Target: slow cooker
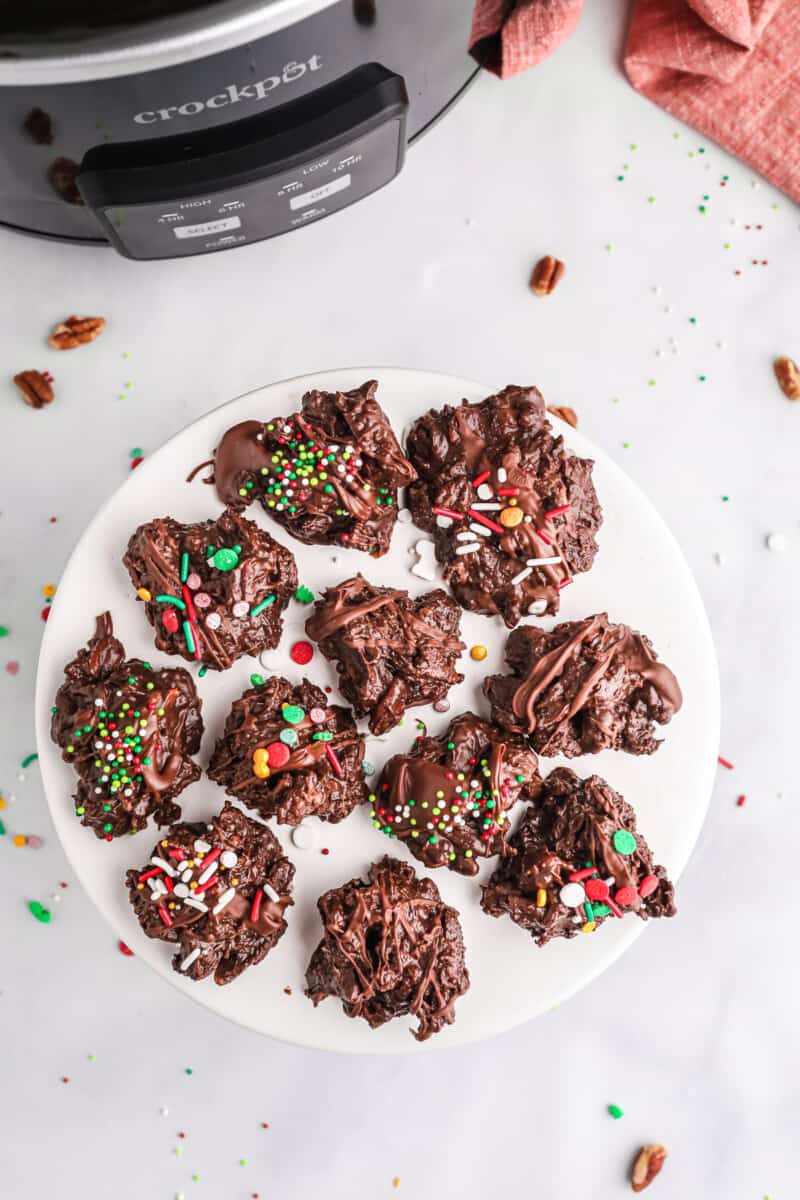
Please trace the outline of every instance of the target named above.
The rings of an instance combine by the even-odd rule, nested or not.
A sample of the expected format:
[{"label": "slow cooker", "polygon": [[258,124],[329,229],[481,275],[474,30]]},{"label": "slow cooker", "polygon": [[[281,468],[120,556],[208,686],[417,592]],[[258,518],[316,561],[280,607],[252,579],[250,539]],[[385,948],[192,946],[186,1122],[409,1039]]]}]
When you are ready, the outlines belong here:
[{"label": "slow cooker", "polygon": [[468,53],[472,0],[104,0],[27,0],[3,7],[0,30],[0,225],[56,239],[110,245],[134,259],[161,259],[219,251],[301,228],[367,196],[394,178],[402,166],[405,151],[459,96],[479,68]]}]

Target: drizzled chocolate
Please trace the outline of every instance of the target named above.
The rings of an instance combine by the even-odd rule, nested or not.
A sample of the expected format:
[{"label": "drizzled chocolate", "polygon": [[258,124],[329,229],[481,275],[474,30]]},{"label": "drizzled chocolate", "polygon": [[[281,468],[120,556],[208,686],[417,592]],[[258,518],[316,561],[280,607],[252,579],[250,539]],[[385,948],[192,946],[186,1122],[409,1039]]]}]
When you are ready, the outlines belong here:
[{"label": "drizzled chocolate", "polygon": [[490,615],[499,614],[511,629],[527,613],[552,613],[558,610],[560,592],[577,572],[589,570],[597,550],[595,535],[603,518],[591,478],[593,463],[566,453],[562,437],[553,437],[539,390],[510,386],[480,402],[433,410],[416,422],[407,440],[407,453],[420,478],[408,488],[409,505],[416,525],[433,534],[437,556],[457,600],[466,609]]},{"label": "drizzled chocolate", "polygon": [[414,599],[402,590],[376,587],[359,575],[328,589],[306,623],[307,634],[319,643],[323,654],[337,663],[340,690],[359,717],[369,716],[369,728],[377,736],[396,725],[407,708],[444,699],[450,687],[464,679],[453,667],[465,645],[459,638],[460,613],[457,605],[441,588]]},{"label": "drizzled chocolate", "polygon": [[155,645],[162,650],[222,671],[243,655],[254,655],[277,646],[282,628],[281,615],[297,586],[297,570],[292,554],[253,522],[228,509],[219,518],[186,526],[167,516],[140,526],[131,537],[123,560],[155,634]]},{"label": "drizzled chocolate", "polygon": [[643,919],[675,915],[673,887],[662,866],[654,866],[651,850],[636,828],[635,810],[598,775],[583,780],[568,768],[558,768],[547,777],[539,797],[528,807],[510,842],[514,855],[501,861],[483,891],[481,906],[490,916],[508,915],[542,946],[555,937],[571,938],[582,932],[591,933],[606,920],[616,920],[631,911]]},{"label": "drizzled chocolate", "polygon": [[492,718],[507,729],[529,734],[534,748],[542,755],[562,754],[571,757],[608,748],[639,754],[652,754],[661,743],[654,736],[653,723],[666,724],[681,707],[682,695],[675,674],[658,659],[648,638],[624,625],[610,623],[606,614],[597,614],[582,621],[559,623],[548,633],[527,625],[511,632],[505,649],[510,674],[490,676],[483,687],[492,705]]},{"label": "drizzled chocolate", "polygon": [[146,936],[178,945],[172,968],[195,981],[213,974],[216,984],[228,984],[250,966],[258,964],[286,931],[285,909],[293,904],[291,889],[294,870],[271,831],[226,802],[221,813],[209,823],[185,823],[174,826],[154,847],[149,862],[140,870],[128,870],[126,880],[131,904]]},{"label": "drizzled chocolate", "polygon": [[233,705],[211,759],[208,774],[230,794],[266,818],[275,816],[279,823],[296,825],[310,815],[338,823],[367,797],[362,771],[365,744],[348,709],[328,703],[325,693],[305,679],[296,687],[284,678],[275,676],[245,692]]},{"label": "drizzled chocolate", "polygon": [[404,457],[387,418],[375,397],[377,382],[369,381],[353,391],[328,393],[315,390],[304,394],[300,413],[263,422],[250,419],[227,430],[214,454],[213,471],[218,495],[225,504],[241,508],[257,498],[268,513],[294,536],[304,543],[342,545],[380,556],[387,552],[397,515],[397,490],[415,478],[415,471]]},{"label": "drizzled chocolate", "polygon": [[182,668],[155,669],[141,659],[126,659],[123,645],[114,636],[111,616],[107,612],[97,617],[95,633],[88,643],[65,668],[65,681],[56,694],[51,721],[51,736],[80,778],[73,802],[81,823],[106,840],[145,828],[151,814],[160,826],[179,819],[181,810],[174,799],[202,773],[191,757],[199,748],[203,728],[201,716],[201,702],[190,674]]},{"label": "drizzled chocolate", "polygon": [[458,715],[440,737],[418,737],[410,754],[390,758],[371,797],[373,824],[389,836],[404,841],[411,853],[429,868],[445,866],[466,875],[476,875],[480,858],[507,854],[508,812],[519,799],[531,800],[541,787],[536,757],[522,736],[506,733],[470,712]]},{"label": "drizzled chocolate", "polygon": [[469,978],[465,965],[463,939],[457,910],[445,905],[433,880],[417,877],[411,866],[387,856],[371,865],[367,881],[357,878],[322,895],[317,903],[325,932],[308,965],[306,993],[315,1005],[328,996],[338,996],[348,1017],[362,1017],[374,1029],[394,1018],[409,1015],[420,1022],[414,1036],[422,1042],[454,1020],[454,1001],[468,990]]}]

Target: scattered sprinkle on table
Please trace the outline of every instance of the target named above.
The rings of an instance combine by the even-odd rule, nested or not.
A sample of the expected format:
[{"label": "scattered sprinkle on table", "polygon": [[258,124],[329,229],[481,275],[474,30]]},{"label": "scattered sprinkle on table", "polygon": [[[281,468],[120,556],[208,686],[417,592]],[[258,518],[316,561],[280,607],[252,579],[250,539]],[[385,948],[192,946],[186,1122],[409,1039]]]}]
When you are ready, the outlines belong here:
[{"label": "scattered sprinkle on table", "polygon": [[22,760],[21,765],[23,769],[27,768],[30,764],[37,760],[38,760],[38,753],[35,752],[28,755]]},{"label": "scattered sprinkle on table", "polygon": [[486,659],[488,652],[487,647],[481,644],[476,644],[470,648],[470,654],[473,660],[480,661]]},{"label": "scattered sprinkle on table", "polygon": [[747,799],[746,795],[743,794],[738,797],[736,802],[738,807],[743,807]]},{"label": "scattered sprinkle on table", "polygon": [[313,602],[314,598],[314,594],[311,589],[304,585],[300,585],[295,592],[295,599],[302,604],[309,604]]},{"label": "scattered sprinkle on table", "polygon": [[51,920],[51,914],[49,910],[36,900],[28,901],[27,907],[36,920],[47,925]]},{"label": "scattered sprinkle on table", "polygon": [[193,1073],[193,1068],[185,1068],[185,1069],[184,1073],[190,1077]]},{"label": "scattered sprinkle on table", "polygon": [[608,1105],[608,1113],[615,1121],[625,1116],[623,1110],[617,1105],[612,1103]]},{"label": "scattered sprinkle on table", "polygon": [[118,940],[117,947],[119,952],[125,956],[134,956],[134,952],[130,949],[124,941]]},{"label": "scattered sprinkle on table", "polygon": [[766,545],[769,550],[782,553],[787,549],[788,543],[788,539],[783,533],[777,532],[772,532],[766,538]]},{"label": "scattered sprinkle on table", "polygon": [[718,756],[718,763],[722,766],[728,769],[734,769],[734,764],[728,760],[721,756]]},{"label": "scattered sprinkle on table", "polygon": [[392,1183],[393,1188],[396,1189],[400,1187],[400,1178],[401,1177],[397,1176],[393,1178]]},{"label": "scattered sprinkle on table", "polygon": [[299,665],[305,665],[309,663],[313,657],[314,652],[312,644],[305,640],[299,640],[293,644],[290,650],[290,656],[295,663]]},{"label": "scattered sprinkle on table", "polygon": [[0,625],[0,638],[8,636],[10,631],[7,627]]}]

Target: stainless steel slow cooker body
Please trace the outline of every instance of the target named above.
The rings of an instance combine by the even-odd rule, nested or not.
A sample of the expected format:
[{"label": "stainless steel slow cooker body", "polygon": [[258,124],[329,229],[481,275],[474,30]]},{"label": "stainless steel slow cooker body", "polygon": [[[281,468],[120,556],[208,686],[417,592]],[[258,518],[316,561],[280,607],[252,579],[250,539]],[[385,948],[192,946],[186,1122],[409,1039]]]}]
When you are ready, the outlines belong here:
[{"label": "stainless steel slow cooker body", "polygon": [[[197,0],[172,0],[182,11],[94,28],[64,25],[44,36],[32,19],[17,30],[0,17],[0,225],[73,242],[111,242],[133,257],[165,257],[220,249],[279,233],[324,216],[387,182],[401,166],[405,143],[413,141],[454,102],[478,69],[467,53],[472,0],[224,0],[202,4]],[[149,0],[122,0],[104,10],[146,9]],[[32,0],[31,11],[46,7],[47,0]],[[148,6],[163,12],[170,4]]]}]

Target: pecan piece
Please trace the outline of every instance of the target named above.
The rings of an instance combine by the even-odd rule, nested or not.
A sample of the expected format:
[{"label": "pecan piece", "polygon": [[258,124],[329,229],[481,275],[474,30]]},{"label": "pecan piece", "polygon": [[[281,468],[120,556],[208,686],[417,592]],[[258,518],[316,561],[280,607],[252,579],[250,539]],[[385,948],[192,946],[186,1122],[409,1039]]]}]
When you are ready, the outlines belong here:
[{"label": "pecan piece", "polygon": [[76,182],[80,169],[79,164],[66,157],[59,157],[50,164],[47,171],[47,178],[54,191],[67,203],[74,205],[83,205],[83,200]]},{"label": "pecan piece", "polygon": [[50,145],[53,141],[53,129],[51,116],[39,107],[34,107],[28,114],[23,124],[25,130],[37,145]]},{"label": "pecan piece", "polygon": [[42,373],[37,370],[30,369],[19,373],[14,376],[14,382],[20,391],[26,403],[37,410],[53,402],[54,394],[52,386],[53,379],[49,372]]},{"label": "pecan piece", "polygon": [[551,294],[564,275],[566,269],[564,263],[552,256],[548,255],[539,260],[533,271],[530,282],[531,289],[536,295],[543,296]]},{"label": "pecan piece", "polygon": [[48,340],[49,345],[54,349],[61,350],[70,350],[82,344],[93,341],[102,331],[105,325],[105,319],[100,317],[91,317],[72,315],[62,322],[55,325]]},{"label": "pecan piece", "polygon": [[548,412],[564,421],[573,428],[577,428],[578,422],[577,416],[575,412],[571,407],[565,406],[547,406]]},{"label": "pecan piece", "polygon": [[631,1172],[631,1189],[636,1193],[640,1192],[649,1186],[655,1177],[660,1173],[667,1155],[666,1149],[660,1144],[642,1146],[635,1160]]},{"label": "pecan piece", "polygon": [[784,356],[775,360],[773,366],[775,376],[780,387],[787,399],[794,401],[800,400],[800,370],[793,360]]}]

